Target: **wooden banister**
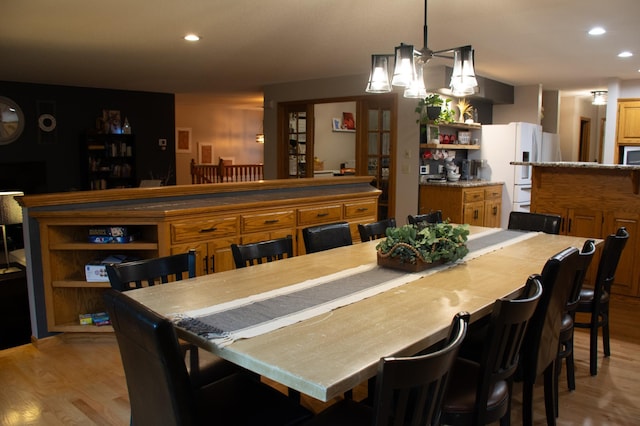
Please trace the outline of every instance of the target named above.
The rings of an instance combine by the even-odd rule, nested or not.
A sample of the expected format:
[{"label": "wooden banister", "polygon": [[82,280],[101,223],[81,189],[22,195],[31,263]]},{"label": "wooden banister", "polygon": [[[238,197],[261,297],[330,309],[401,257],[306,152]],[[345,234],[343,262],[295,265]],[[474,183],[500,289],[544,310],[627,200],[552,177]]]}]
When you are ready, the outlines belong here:
[{"label": "wooden banister", "polygon": [[192,184],[216,183],[225,182],[246,182],[264,180],[264,175],[263,164],[251,164],[229,165],[220,164],[216,165],[202,164],[196,164],[193,158],[190,166],[191,172]]}]

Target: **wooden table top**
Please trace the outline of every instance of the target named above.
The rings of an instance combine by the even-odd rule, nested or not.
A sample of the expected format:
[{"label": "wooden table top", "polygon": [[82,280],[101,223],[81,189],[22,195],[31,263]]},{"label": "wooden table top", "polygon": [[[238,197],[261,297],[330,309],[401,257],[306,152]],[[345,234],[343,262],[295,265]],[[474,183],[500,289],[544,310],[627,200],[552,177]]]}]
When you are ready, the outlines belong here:
[{"label": "wooden table top", "polygon": [[[372,297],[295,324],[255,337],[237,341],[223,348],[182,329],[176,329],[181,337],[250,370],[322,401],[327,401],[376,375],[377,361],[384,356],[402,356],[411,355],[445,338],[453,316],[460,311],[469,311],[473,322],[488,313],[495,299],[512,295],[524,285],[528,276],[540,272],[547,259],[568,246],[581,248],[586,238],[542,234]],[[375,241],[219,273],[169,284],[128,291],[128,295],[162,315],[178,313],[226,302],[290,285],[362,265],[376,262]],[[471,233],[480,232],[483,228],[473,227]]]}]

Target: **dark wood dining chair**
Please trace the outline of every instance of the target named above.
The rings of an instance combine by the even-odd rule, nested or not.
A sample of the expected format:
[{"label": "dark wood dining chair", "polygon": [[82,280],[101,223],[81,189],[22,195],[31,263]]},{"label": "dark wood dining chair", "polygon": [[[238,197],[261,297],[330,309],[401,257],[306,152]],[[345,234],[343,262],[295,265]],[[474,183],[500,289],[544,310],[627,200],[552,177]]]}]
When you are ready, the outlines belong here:
[{"label": "dark wood dining chair", "polygon": [[169,321],[121,292],[109,288],[102,296],[112,322],[119,348],[129,395],[132,425],[191,425],[208,424],[241,425],[270,424],[276,425],[295,424],[309,418],[312,414],[285,395],[243,372],[235,373],[203,386],[193,383],[186,369],[173,324]]},{"label": "dark wood dining chair", "polygon": [[[106,265],[106,271],[112,288],[119,291],[126,291],[137,288],[159,284],[165,284],[172,281],[180,281],[187,278],[192,278],[196,276],[196,250],[189,250],[188,252],[162,257]],[[192,382],[204,383],[216,380],[238,370],[236,365],[204,350],[201,355],[197,346],[188,342],[180,340],[180,346],[185,357],[188,355],[188,367]]]},{"label": "dark wood dining chair", "polygon": [[[578,305],[580,293],[585,279],[586,274],[596,250],[595,241],[589,238],[584,244],[579,256],[579,260],[578,264],[565,309],[562,316],[561,326],[559,338],[559,345],[558,358],[556,362],[556,367],[557,377],[561,372],[563,359],[566,363],[567,385],[570,390],[575,390],[575,373],[573,349],[575,313]],[[558,381],[559,377],[556,378],[555,402],[556,418],[558,415]]]},{"label": "dark wood dining chair", "polygon": [[177,281],[187,278],[193,278],[196,274],[195,270],[196,256],[195,249],[188,252],[169,256],[106,265],[106,271],[112,288],[121,291],[125,291],[146,286],[152,286],[156,284],[163,284],[173,281]]},{"label": "dark wood dining chair", "polygon": [[467,312],[459,312],[454,318],[444,347],[433,352],[409,357],[384,357],[379,360],[373,402],[373,406],[350,399],[344,399],[321,412],[313,419],[306,423],[305,426],[350,426],[367,425],[384,426],[392,424],[397,425],[439,425],[442,401],[447,385],[450,370],[466,334],[469,317]]},{"label": "dark wood dining chair", "polygon": [[407,218],[408,224],[416,225],[422,223],[443,223],[442,210],[433,210],[428,213],[424,214],[414,215],[408,215]]},{"label": "dark wood dining chair", "polygon": [[236,269],[263,263],[264,261],[269,262],[276,260],[280,260],[286,257],[288,258],[293,256],[293,244],[292,235],[285,236],[287,237],[252,243],[244,244],[240,245],[236,244],[231,244],[231,249]]},{"label": "dark wood dining chair", "polygon": [[593,288],[582,288],[579,299],[576,313],[587,313],[590,317],[588,322],[576,321],[574,327],[589,329],[590,337],[590,375],[597,375],[598,334],[599,328],[602,328],[603,348],[605,357],[610,356],[609,326],[609,302],[611,287],[614,281],[616,271],[621,255],[629,237],[626,228],[620,227],[615,234],[611,234],[606,238],[598,266],[595,282]]},{"label": "dark wood dining chair", "polygon": [[509,216],[508,229],[515,230],[544,232],[550,234],[559,234],[561,225],[561,216],[557,215],[536,213],[512,211]]},{"label": "dark wood dining chair", "polygon": [[306,254],[318,252],[335,248],[353,244],[350,228],[348,222],[337,222],[304,228],[302,231]]},{"label": "dark wood dining chair", "polygon": [[562,318],[576,272],[579,268],[579,250],[573,247],[568,247],[546,261],[541,274],[543,293],[529,324],[521,349],[518,377],[522,380],[523,396],[522,408],[523,426],[532,426],[533,418],[533,392],[536,381],[539,376],[544,376],[544,397],[547,425],[555,425],[556,419],[555,401],[556,381],[557,377],[555,364],[557,359],[559,344],[559,337]]},{"label": "dark wood dining chair", "polygon": [[536,308],[542,293],[542,287],[539,275],[532,275],[528,279],[522,292],[516,299],[499,299],[494,302],[488,324],[483,328],[481,353],[478,360],[465,359],[460,356],[454,364],[449,384],[444,399],[442,418],[442,423],[449,425],[483,425],[500,420],[501,425],[508,425],[510,420],[513,376],[518,366],[520,349],[529,322]]},{"label": "dark wood dining chair", "polygon": [[385,237],[387,228],[396,228],[396,223],[395,218],[390,218],[367,224],[358,224],[358,229],[361,240],[361,242],[366,242]]}]

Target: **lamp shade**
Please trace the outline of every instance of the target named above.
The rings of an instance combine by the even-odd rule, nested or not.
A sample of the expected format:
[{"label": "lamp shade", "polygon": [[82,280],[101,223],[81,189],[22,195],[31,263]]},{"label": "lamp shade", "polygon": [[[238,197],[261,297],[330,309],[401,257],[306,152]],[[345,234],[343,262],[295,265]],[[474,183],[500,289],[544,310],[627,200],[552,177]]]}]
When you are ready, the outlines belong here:
[{"label": "lamp shade", "polygon": [[424,81],[423,72],[423,66],[421,62],[415,61],[415,79],[411,83],[409,87],[405,89],[403,97],[408,98],[417,98],[421,99],[426,98],[427,94]]},{"label": "lamp shade", "polygon": [[401,45],[395,48],[395,63],[394,72],[391,85],[401,87],[409,87],[415,78],[414,55],[414,49],[412,45],[401,44]]},{"label": "lamp shade", "polygon": [[453,96],[464,96],[474,94],[478,85],[475,75],[474,65],[473,50],[470,46],[466,46],[459,49],[454,50],[454,60],[453,71],[450,86]]},{"label": "lamp shade", "polygon": [[593,91],[592,93],[593,99],[592,104],[595,105],[606,105],[607,103],[607,98],[608,92],[606,91]]},{"label": "lamp shade", "polygon": [[8,225],[22,223],[22,209],[14,198],[16,196],[20,196],[24,195],[23,192],[14,191],[12,192],[0,192],[0,224],[4,225]]},{"label": "lamp shade", "polygon": [[369,93],[386,93],[391,91],[391,86],[389,81],[388,64],[388,57],[383,55],[372,55],[372,61],[370,77],[366,90]]}]

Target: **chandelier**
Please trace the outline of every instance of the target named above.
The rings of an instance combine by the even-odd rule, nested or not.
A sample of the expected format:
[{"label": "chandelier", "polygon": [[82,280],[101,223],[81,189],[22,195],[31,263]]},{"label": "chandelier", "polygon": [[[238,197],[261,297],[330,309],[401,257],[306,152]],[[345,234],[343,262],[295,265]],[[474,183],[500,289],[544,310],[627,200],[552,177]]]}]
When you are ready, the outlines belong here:
[{"label": "chandelier", "polygon": [[[371,71],[366,92],[371,93],[385,93],[390,92],[393,86],[405,88],[403,97],[410,98],[426,98],[426,90],[423,77],[423,67],[433,57],[453,59],[453,70],[450,85],[452,95],[460,97],[474,94],[479,89],[474,69],[474,51],[470,45],[434,51],[428,48],[427,11],[427,0],[424,1],[424,25],[423,29],[424,39],[423,49],[418,50],[412,45],[402,43],[395,48],[395,54],[373,54],[371,60]],[[389,79],[389,64],[391,56],[395,58],[393,76]]]}]

